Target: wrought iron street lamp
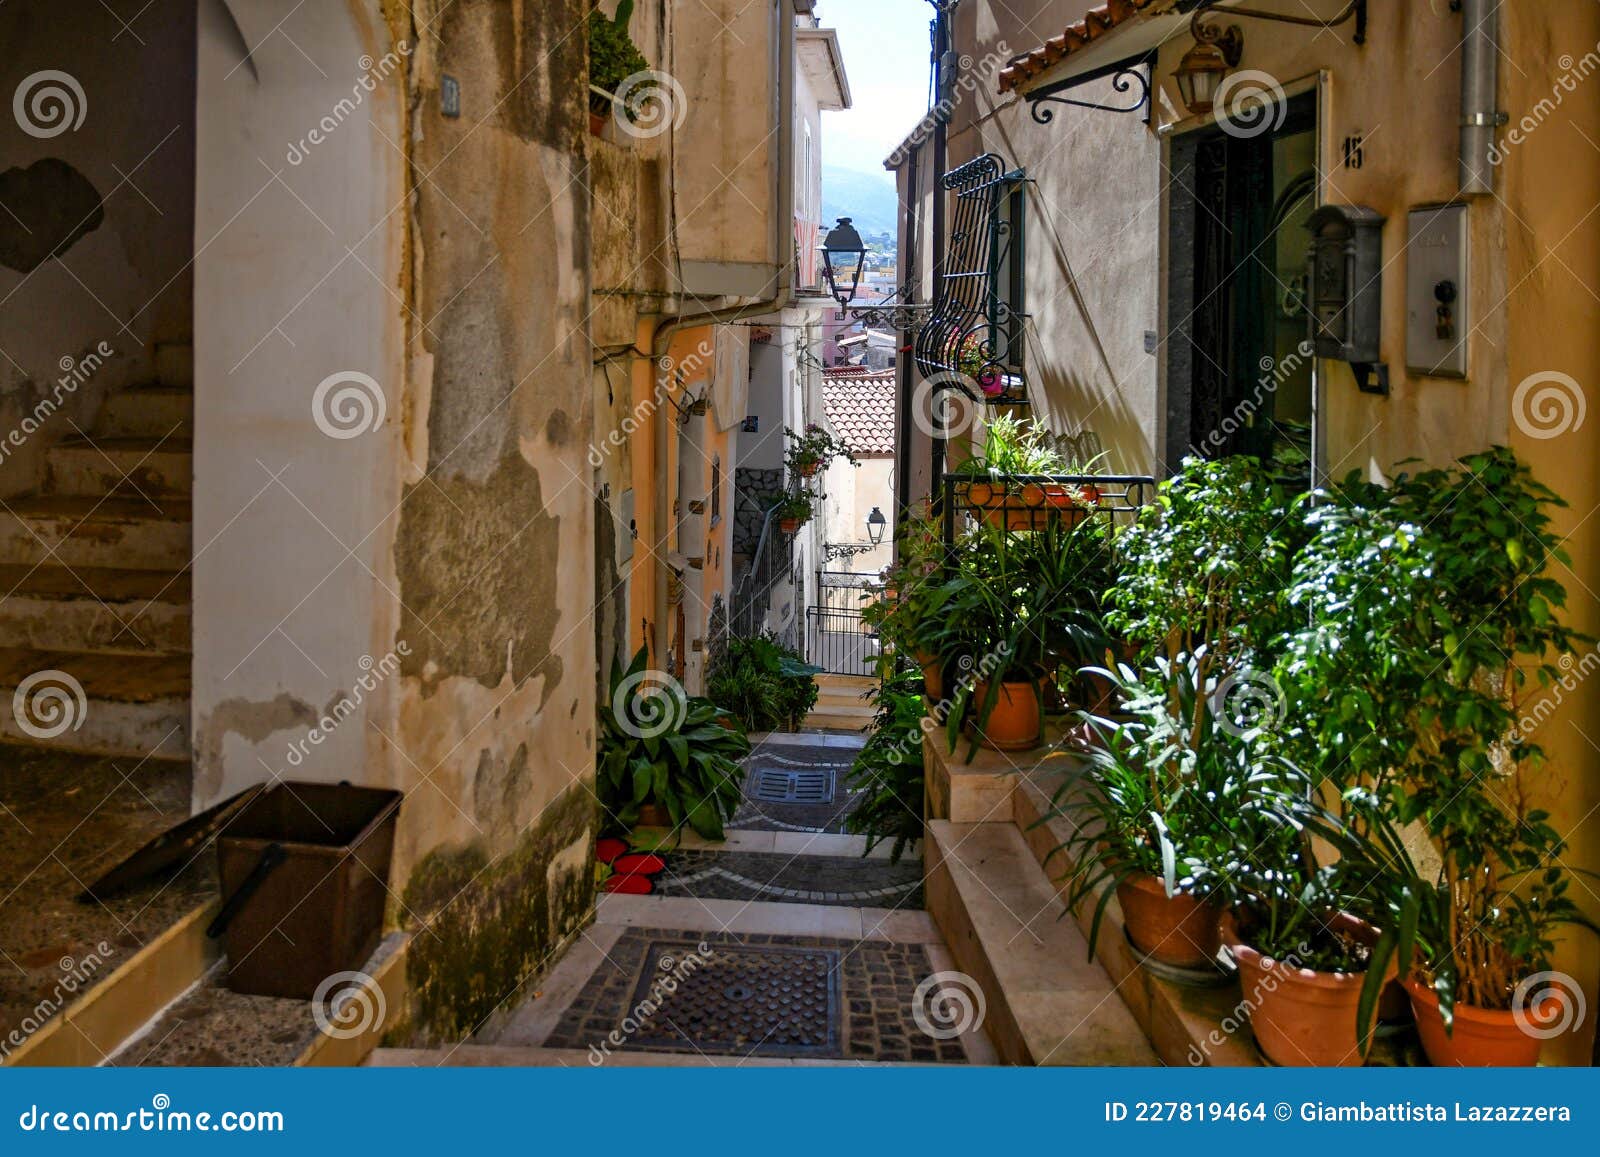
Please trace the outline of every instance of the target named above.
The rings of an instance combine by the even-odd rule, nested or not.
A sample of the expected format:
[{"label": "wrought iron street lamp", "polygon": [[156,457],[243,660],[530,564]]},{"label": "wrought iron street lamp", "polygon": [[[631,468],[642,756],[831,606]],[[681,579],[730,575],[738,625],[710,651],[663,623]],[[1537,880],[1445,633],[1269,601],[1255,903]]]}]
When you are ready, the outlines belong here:
[{"label": "wrought iron street lamp", "polygon": [[843,307],[848,307],[858,290],[867,250],[850,217],[838,218],[838,223],[827,235],[821,250],[826,278],[833,296]]},{"label": "wrought iron street lamp", "polygon": [[873,546],[881,545],[886,531],[887,522],[886,518],[879,507],[874,506],[866,519],[869,538]]}]

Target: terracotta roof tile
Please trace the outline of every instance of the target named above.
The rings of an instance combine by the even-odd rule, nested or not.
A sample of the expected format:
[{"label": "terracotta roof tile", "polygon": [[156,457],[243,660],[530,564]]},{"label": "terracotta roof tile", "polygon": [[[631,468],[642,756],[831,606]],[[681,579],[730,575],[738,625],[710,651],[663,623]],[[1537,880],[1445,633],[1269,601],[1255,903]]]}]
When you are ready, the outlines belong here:
[{"label": "terracotta roof tile", "polygon": [[895,447],[895,371],[864,372],[853,368],[824,370],[822,389],[825,415],[836,433],[858,455],[893,454]]},{"label": "terracotta roof tile", "polygon": [[1010,92],[1152,5],[1160,5],[1171,0],[1109,0],[1105,4],[1090,10],[1076,23],[1067,27],[1062,34],[1047,41],[1037,49],[1017,57],[1000,74],[999,87],[1001,92]]}]

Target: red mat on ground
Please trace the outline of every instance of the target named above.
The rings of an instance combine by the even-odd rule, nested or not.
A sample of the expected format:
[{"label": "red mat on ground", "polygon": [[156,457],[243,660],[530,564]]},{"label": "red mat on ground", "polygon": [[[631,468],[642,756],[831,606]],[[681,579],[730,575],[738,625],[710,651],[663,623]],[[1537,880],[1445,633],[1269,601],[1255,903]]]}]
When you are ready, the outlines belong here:
[{"label": "red mat on ground", "polygon": [[615,873],[629,875],[653,876],[664,870],[665,865],[660,857],[647,853],[633,852],[619,857],[611,862]]},{"label": "red mat on ground", "polygon": [[648,877],[636,875],[614,875],[606,879],[602,887],[605,892],[635,895],[647,895],[653,891],[653,883]]},{"label": "red mat on ground", "polygon": [[596,858],[600,863],[612,864],[628,851],[628,844],[622,839],[615,837],[602,837],[596,843]]}]

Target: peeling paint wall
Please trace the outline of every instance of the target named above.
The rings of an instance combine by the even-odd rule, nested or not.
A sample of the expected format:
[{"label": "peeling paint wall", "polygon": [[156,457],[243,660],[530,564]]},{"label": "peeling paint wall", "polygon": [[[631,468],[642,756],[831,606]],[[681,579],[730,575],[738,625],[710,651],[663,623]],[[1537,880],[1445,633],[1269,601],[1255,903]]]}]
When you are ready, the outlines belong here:
[{"label": "peeling paint wall", "polygon": [[[96,0],[15,0],[0,7],[0,90],[6,99],[0,122],[0,357],[0,437],[16,429],[43,399],[61,404],[21,446],[9,446],[0,467],[0,494],[8,496],[32,489],[43,479],[43,450],[78,427],[87,430],[106,393],[152,377],[154,343],[188,343],[192,329],[194,200],[195,5],[158,5],[139,23],[143,43],[133,52],[117,18]],[[102,348],[110,349],[81,384],[68,367]],[[14,113],[18,99],[26,110],[20,120]]]}]

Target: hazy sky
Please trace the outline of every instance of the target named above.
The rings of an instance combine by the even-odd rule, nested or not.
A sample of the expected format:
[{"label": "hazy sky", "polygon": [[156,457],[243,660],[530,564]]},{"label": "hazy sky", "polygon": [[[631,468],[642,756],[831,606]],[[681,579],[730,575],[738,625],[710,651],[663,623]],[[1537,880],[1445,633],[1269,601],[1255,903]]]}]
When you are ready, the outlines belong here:
[{"label": "hazy sky", "polygon": [[816,8],[823,27],[837,28],[853,98],[852,110],[823,115],[823,164],[882,173],[882,163],[926,114],[929,73],[929,26],[934,8],[925,0],[821,0]]}]

